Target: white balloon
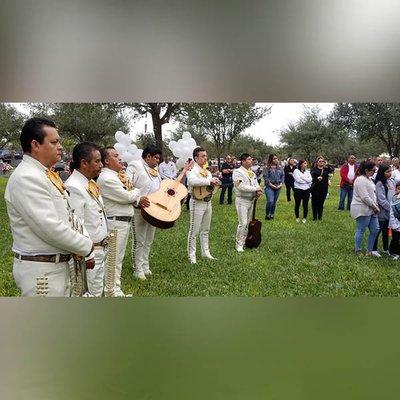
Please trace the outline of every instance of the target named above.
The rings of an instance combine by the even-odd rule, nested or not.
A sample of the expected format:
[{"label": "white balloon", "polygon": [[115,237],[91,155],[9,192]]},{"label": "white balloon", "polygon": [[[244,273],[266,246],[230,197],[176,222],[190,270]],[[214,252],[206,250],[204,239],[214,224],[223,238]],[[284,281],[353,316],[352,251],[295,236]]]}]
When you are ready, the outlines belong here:
[{"label": "white balloon", "polygon": [[120,142],[126,146],[126,147],[130,146],[130,145],[132,141],[131,136],[127,134],[128,135],[124,135],[124,137],[120,139],[122,140]]},{"label": "white balloon", "polygon": [[177,143],[179,146],[179,147],[184,146],[185,142],[185,140],[181,138],[181,139],[178,140]]},{"label": "white balloon", "polygon": [[142,157],[143,150],[141,149],[137,149],[133,155],[131,156],[133,156],[133,160],[140,160]]},{"label": "white balloon", "polygon": [[185,161],[186,161],[185,158],[179,158],[176,162],[176,167],[179,169],[183,168]]},{"label": "white balloon", "polygon": [[188,142],[193,149],[196,147],[197,147],[197,145],[195,139],[191,138],[187,140],[189,141]]},{"label": "white balloon", "polygon": [[137,150],[137,146],[135,144],[131,144],[128,148],[128,152],[131,154],[135,154],[135,153]]},{"label": "white balloon", "polygon": [[133,155],[127,151],[125,151],[122,155],[121,157],[122,161],[128,163],[133,160]]},{"label": "white balloon", "polygon": [[123,139],[125,135],[124,132],[120,131],[117,131],[115,134],[115,138],[117,142],[122,143],[122,139]]},{"label": "white balloon", "polygon": [[174,155],[179,158],[184,156],[184,155],[186,152],[185,148],[180,146],[174,149]]},{"label": "white balloon", "polygon": [[121,143],[116,143],[114,144],[114,148],[120,155],[123,154],[126,150],[126,146]]},{"label": "white balloon", "polygon": [[191,134],[188,132],[184,132],[182,135],[182,139],[185,139],[186,140],[191,138]]},{"label": "white balloon", "polygon": [[175,141],[170,141],[169,143],[169,147],[172,151],[177,145],[177,142]]}]

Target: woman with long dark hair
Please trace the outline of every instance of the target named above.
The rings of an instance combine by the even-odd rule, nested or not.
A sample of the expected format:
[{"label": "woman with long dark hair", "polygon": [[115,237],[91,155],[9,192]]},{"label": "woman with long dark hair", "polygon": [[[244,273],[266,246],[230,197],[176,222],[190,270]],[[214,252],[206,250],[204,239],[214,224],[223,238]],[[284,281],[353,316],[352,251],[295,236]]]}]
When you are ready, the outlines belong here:
[{"label": "woman with long dark hair", "polygon": [[324,203],[327,196],[329,183],[329,175],[335,171],[334,167],[327,165],[326,161],[323,156],[318,156],[310,173],[312,178],[311,193],[312,197],[311,198],[313,217],[314,221],[322,219]]},{"label": "woman with long dark hair", "polygon": [[355,250],[356,254],[361,254],[362,252],[361,246],[364,233],[367,228],[369,229],[369,234],[366,254],[375,256],[377,254],[373,250],[374,243],[379,231],[378,212],[379,214],[380,209],[377,202],[375,185],[371,178],[374,175],[376,167],[375,163],[371,161],[363,161],[360,165],[356,175],[358,175],[354,182],[353,198],[351,204],[350,211],[352,218],[356,220],[355,245]]},{"label": "woman with long dark hair", "polygon": [[394,185],[391,181],[392,170],[390,166],[386,164],[380,164],[375,180],[377,201],[380,210],[377,216],[379,222],[380,230],[374,244],[373,251],[375,256],[380,256],[377,250],[378,246],[378,240],[380,232],[382,232],[383,253],[389,254],[389,245],[388,230],[390,215],[391,200],[394,193]]},{"label": "woman with long dark hair", "polygon": [[284,171],[280,166],[278,157],[274,154],[270,154],[267,161],[266,166],[264,169],[263,174],[265,185],[264,191],[267,199],[266,206],[266,214],[265,219],[270,220],[274,218],[276,204],[278,200],[281,188],[283,184],[284,178]]},{"label": "woman with long dark hair", "polygon": [[287,160],[287,164],[284,168],[284,181],[286,188],[286,197],[288,202],[292,201],[291,200],[291,192],[294,188],[294,182],[293,173],[296,167],[294,158],[290,158]]},{"label": "woman with long dark hair", "polygon": [[293,171],[294,185],[295,211],[296,222],[300,222],[299,217],[300,204],[303,203],[303,217],[302,222],[306,223],[308,212],[308,205],[310,194],[310,190],[312,179],[310,172],[307,168],[307,160],[299,160],[297,168]]}]

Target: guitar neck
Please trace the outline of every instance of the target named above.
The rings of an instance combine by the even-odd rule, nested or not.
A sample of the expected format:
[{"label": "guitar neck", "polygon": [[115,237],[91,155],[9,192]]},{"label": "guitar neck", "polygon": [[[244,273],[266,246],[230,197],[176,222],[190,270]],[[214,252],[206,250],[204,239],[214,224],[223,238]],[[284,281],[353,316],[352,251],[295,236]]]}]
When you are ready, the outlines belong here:
[{"label": "guitar neck", "polygon": [[254,221],[255,217],[256,209],[257,197],[254,199],[253,210],[252,218]]}]

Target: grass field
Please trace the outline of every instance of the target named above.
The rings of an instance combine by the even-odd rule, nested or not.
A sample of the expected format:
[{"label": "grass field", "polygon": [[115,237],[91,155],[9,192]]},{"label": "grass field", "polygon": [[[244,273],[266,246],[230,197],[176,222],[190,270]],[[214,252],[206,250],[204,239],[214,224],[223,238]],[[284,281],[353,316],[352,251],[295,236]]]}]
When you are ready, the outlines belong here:
[{"label": "grass field", "polygon": [[[324,220],[314,223],[310,217],[306,224],[296,223],[293,210],[294,202],[288,203],[282,190],[274,221],[264,221],[265,196],[258,203],[258,217],[263,223],[262,234],[263,240],[260,248],[239,253],[235,252],[234,241],[237,222],[235,206],[219,205],[216,196],[213,200],[213,215],[210,238],[211,252],[219,261],[204,261],[198,256],[198,264],[190,267],[186,253],[186,239],[189,222],[188,213],[185,209],[175,227],[169,230],[157,230],[152,249],[150,261],[153,276],[144,282],[136,280],[132,273],[130,243],[125,257],[122,276],[123,290],[136,296],[337,296],[397,296],[400,292],[400,261],[394,261],[386,257],[378,259],[364,256],[356,256],[353,251],[353,243],[355,224],[347,212],[337,212],[339,188],[336,174],[330,190],[330,197],[326,200]],[[0,177],[0,255],[0,296],[15,296],[19,294],[12,277],[12,242],[4,198],[4,192],[7,179]]]}]

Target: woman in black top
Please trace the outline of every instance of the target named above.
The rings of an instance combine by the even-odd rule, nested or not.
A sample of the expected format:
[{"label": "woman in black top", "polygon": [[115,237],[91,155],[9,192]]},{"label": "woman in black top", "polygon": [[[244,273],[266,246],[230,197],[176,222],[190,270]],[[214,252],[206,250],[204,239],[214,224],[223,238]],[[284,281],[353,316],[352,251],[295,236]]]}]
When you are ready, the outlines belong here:
[{"label": "woman in black top", "polygon": [[315,162],[313,167],[310,172],[312,177],[312,187],[311,185],[312,202],[313,220],[321,220],[322,218],[324,204],[328,191],[329,179],[329,175],[335,171],[334,167],[327,165],[325,160],[322,156],[318,156]]},{"label": "woman in black top", "polygon": [[295,165],[295,161],[293,158],[289,158],[287,164],[284,168],[284,181],[286,188],[286,193],[287,201],[290,202],[291,200],[291,190],[294,190],[294,183],[293,172],[296,167]]}]

